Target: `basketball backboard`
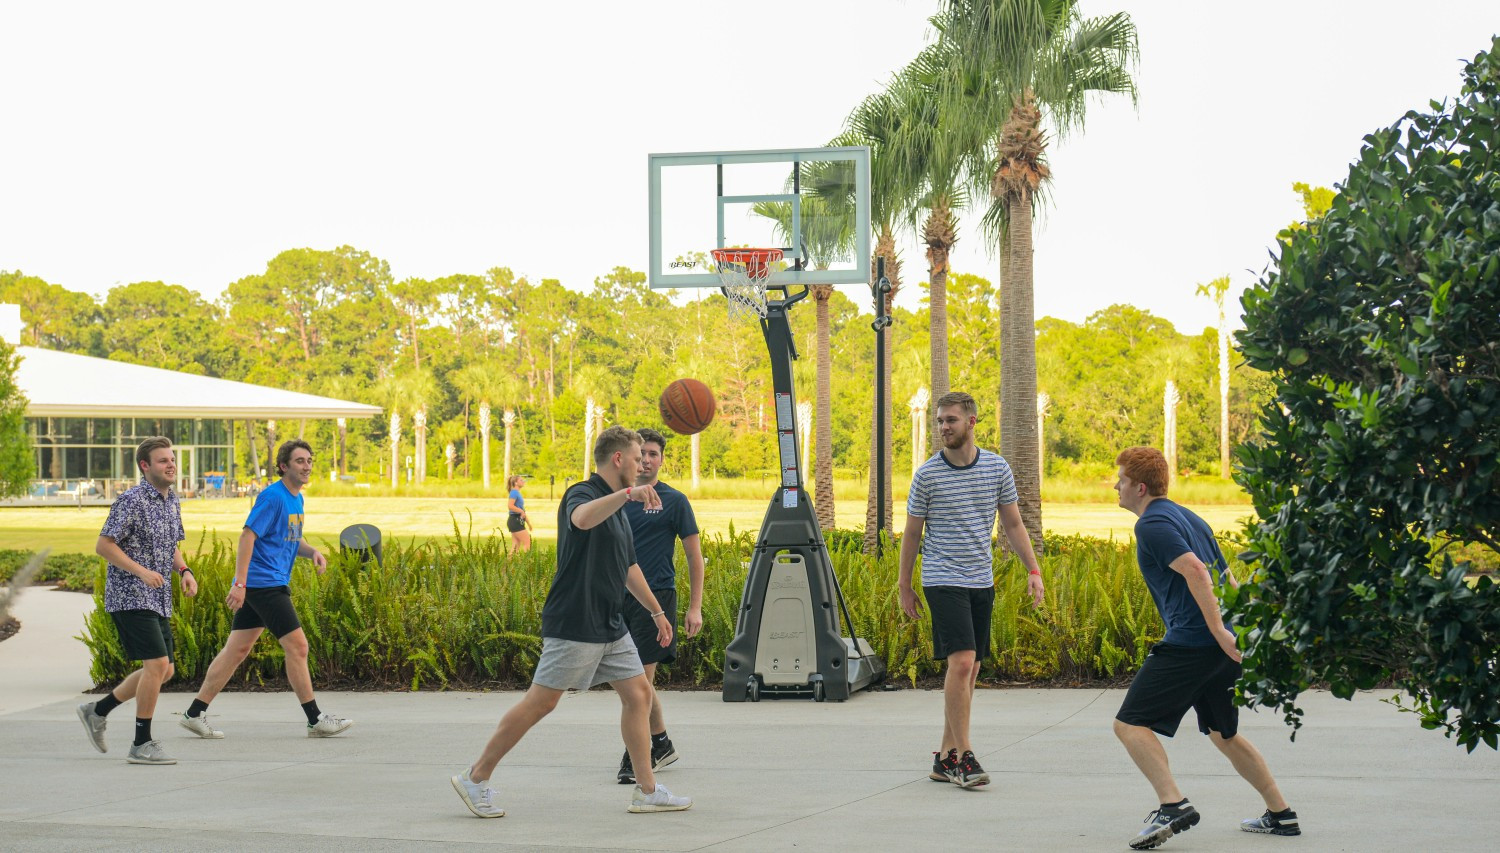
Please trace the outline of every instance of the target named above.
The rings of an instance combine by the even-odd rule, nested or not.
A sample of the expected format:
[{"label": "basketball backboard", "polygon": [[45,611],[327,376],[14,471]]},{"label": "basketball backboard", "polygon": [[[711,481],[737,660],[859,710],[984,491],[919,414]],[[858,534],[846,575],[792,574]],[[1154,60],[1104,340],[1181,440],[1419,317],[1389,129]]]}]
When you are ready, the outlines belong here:
[{"label": "basketball backboard", "polygon": [[718,287],[722,284],[709,251],[724,248],[781,248],[785,260],[774,266],[768,284],[838,284],[870,282],[870,153],[868,147],[847,147],[649,154],[650,248],[648,282],[652,289]]}]

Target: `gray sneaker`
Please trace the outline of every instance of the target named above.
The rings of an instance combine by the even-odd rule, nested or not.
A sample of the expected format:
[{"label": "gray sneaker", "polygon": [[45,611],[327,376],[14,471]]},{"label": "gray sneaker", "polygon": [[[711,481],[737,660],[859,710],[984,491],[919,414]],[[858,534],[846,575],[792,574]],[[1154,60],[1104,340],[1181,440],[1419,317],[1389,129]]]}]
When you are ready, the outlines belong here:
[{"label": "gray sneaker", "polygon": [[323,713],[316,724],[307,725],[308,738],[323,738],[332,737],[340,734],[352,726],[354,721],[337,717],[327,713]]},{"label": "gray sneaker", "polygon": [[107,753],[107,747],[104,736],[107,725],[107,719],[94,712],[95,703],[91,702],[77,705],[77,714],[91,743],[98,752]]},{"label": "gray sneaker", "polygon": [[688,810],[692,804],[692,798],[674,795],[658,781],[652,794],[645,794],[639,785],[634,788],[632,802],[628,809],[628,813],[649,813]]},{"label": "gray sneaker", "polygon": [[224,737],[224,732],[213,729],[208,723],[206,712],[196,717],[189,717],[185,712],[179,720],[181,726],[201,738],[206,739],[220,739]]},{"label": "gray sneaker", "polygon": [[127,757],[127,762],[133,764],[166,765],[177,764],[176,759],[169,756],[159,741],[153,740],[146,743],[132,746]]},{"label": "gray sneaker", "polygon": [[486,784],[481,784],[470,781],[468,769],[461,774],[451,777],[452,785],[471,812],[480,818],[499,818],[505,815],[505,811],[493,803],[496,792]]}]

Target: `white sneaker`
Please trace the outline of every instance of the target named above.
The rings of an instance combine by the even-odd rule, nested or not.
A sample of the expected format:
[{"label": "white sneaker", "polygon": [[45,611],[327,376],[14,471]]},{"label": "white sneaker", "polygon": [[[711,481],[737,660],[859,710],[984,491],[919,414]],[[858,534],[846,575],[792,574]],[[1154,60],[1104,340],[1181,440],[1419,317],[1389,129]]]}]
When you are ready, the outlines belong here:
[{"label": "white sneaker", "polygon": [[316,724],[308,724],[307,729],[309,738],[321,738],[332,737],[342,733],[353,725],[355,721],[336,717],[327,713],[323,713]]},{"label": "white sneaker", "polygon": [[471,812],[480,818],[499,818],[505,815],[505,811],[493,803],[496,792],[485,783],[481,785],[470,780],[467,768],[462,774],[451,777],[452,785]]},{"label": "white sneaker", "polygon": [[646,794],[639,785],[635,786],[631,805],[627,810],[631,813],[644,813],[688,810],[692,804],[692,798],[674,795],[658,781],[652,794]]},{"label": "white sneaker", "polygon": [[107,719],[94,712],[95,703],[91,702],[77,705],[77,713],[91,743],[98,752],[103,753],[107,752],[107,747],[104,736],[107,726]]},{"label": "white sneaker", "polygon": [[220,739],[224,737],[224,732],[213,729],[208,723],[206,713],[193,717],[187,716],[185,712],[179,720],[181,726],[201,738],[208,739]]},{"label": "white sneaker", "polygon": [[153,740],[146,743],[132,746],[127,757],[127,762],[134,764],[161,765],[172,765],[177,763],[175,758],[170,757],[165,751],[160,741]]}]

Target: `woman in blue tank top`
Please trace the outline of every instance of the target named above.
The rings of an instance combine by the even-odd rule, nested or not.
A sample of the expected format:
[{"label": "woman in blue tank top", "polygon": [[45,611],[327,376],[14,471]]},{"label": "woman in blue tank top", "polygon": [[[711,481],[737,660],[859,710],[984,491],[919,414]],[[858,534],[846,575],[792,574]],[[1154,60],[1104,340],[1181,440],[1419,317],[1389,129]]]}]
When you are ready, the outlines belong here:
[{"label": "woman in blue tank top", "polygon": [[511,533],[515,549],[518,553],[529,549],[531,543],[529,518],[524,508],[524,499],[521,494],[521,488],[526,484],[522,475],[512,475],[507,478],[508,498],[508,508],[507,529]]}]

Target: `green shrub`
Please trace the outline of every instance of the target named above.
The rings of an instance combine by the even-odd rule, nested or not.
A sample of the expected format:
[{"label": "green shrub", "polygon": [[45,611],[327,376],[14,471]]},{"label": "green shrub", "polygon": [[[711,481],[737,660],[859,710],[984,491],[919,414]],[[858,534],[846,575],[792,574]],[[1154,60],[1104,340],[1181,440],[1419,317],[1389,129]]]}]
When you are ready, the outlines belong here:
[{"label": "green shrub", "polygon": [[[462,535],[456,528],[453,536],[420,544],[393,540],[386,544],[384,566],[362,565],[349,556],[331,555],[327,574],[319,578],[305,560],[297,562],[291,589],[309,639],[314,677],[325,687],[361,689],[476,688],[527,684],[540,651],[540,612],[555,570],[556,548],[542,545],[515,555],[504,538]],[[991,656],[981,676],[988,681],[1083,680],[1116,677],[1134,670],[1164,629],[1134,562],[1133,544],[1080,537],[1050,537],[1042,564],[1047,580],[1046,607],[1035,611],[1026,599],[1023,569],[1011,558],[1000,558]],[[861,553],[859,536],[831,533],[831,557],[857,629],[886,660],[892,677],[912,681],[940,673],[940,663],[932,660],[930,624],[900,617],[897,598],[898,546],[889,542],[879,560]],[[724,648],[731,641],[753,543],[752,533],[704,540],[707,575],[703,606],[704,628],[697,637],[681,639],[678,660],[665,670],[664,683],[680,687],[713,687],[721,681]],[[176,682],[196,683],[226,639],[232,616],[224,604],[234,556],[226,544],[205,540],[191,559],[201,589],[195,599],[178,596],[173,621],[178,646]],[[97,683],[112,683],[131,672],[102,604],[102,562],[98,563],[95,608],[82,635],[93,656],[92,676]],[[230,687],[284,683],[280,646],[266,633]],[[687,571],[679,564],[679,599],[687,601]]]},{"label": "green shrub", "polygon": [[[104,566],[103,560],[93,554],[53,553],[46,558],[42,568],[33,579],[33,584],[55,584],[62,589],[89,592],[93,591],[96,571]],[[0,550],[0,583],[7,583],[18,569],[31,557],[33,552],[17,550]]]}]

